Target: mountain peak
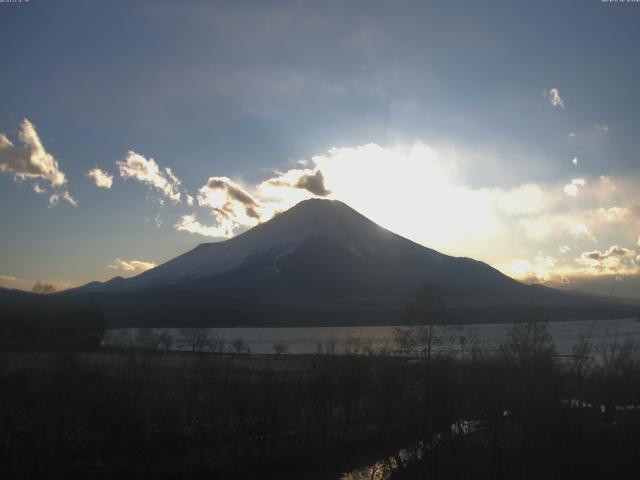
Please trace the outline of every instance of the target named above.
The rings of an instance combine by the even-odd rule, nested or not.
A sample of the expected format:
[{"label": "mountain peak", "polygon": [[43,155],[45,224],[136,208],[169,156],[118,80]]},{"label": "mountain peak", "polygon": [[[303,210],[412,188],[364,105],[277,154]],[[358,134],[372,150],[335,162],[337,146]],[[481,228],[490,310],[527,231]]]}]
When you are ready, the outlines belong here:
[{"label": "mountain peak", "polygon": [[140,289],[174,285],[191,285],[195,283],[218,282],[216,290],[227,288],[221,278],[250,275],[242,281],[253,282],[260,278],[269,278],[268,283],[283,281],[294,285],[335,276],[333,280],[325,282],[329,286],[351,281],[351,290],[366,290],[365,286],[377,282],[389,286],[389,292],[408,291],[423,280],[438,280],[447,285],[465,285],[476,277],[476,270],[500,283],[515,283],[487,266],[468,260],[452,258],[408,240],[380,226],[341,201],[315,198],[303,201],[268,221],[226,241],[201,244],[192,250],[140,275],[103,286],[115,290]]},{"label": "mountain peak", "polygon": [[[176,283],[218,274],[228,271],[245,263],[250,259],[271,252],[289,253],[295,250],[306,241],[313,239],[322,239],[341,245],[352,252],[374,254],[390,249],[403,250],[418,248],[427,250],[436,256],[440,254],[408,241],[381,227],[344,203],[336,200],[314,198],[300,202],[288,210],[277,215],[273,218],[229,240],[200,244],[194,249],[161,265],[127,281],[130,286],[142,286],[152,283]],[[398,245],[398,238],[403,241]]]},{"label": "mountain peak", "polygon": [[302,210],[310,212],[319,211],[335,210],[336,209],[344,208],[356,212],[346,204],[338,200],[314,197],[301,201],[289,209],[281,213],[290,213],[298,210]]}]

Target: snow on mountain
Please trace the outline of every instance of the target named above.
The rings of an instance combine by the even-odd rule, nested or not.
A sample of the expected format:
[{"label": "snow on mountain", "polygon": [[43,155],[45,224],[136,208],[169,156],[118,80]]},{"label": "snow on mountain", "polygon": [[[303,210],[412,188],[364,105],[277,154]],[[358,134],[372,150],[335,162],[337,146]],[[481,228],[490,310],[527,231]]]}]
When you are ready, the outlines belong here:
[{"label": "snow on mountain", "polygon": [[268,252],[273,253],[277,256],[284,256],[293,252],[307,239],[320,237],[336,242],[357,255],[389,255],[396,256],[409,255],[426,256],[439,263],[446,256],[416,244],[381,227],[340,201],[310,199],[300,203],[269,221],[255,227],[234,238],[225,241],[201,244],[194,249],[142,274],[117,284],[118,288],[143,288],[149,286],[177,284],[227,272],[244,264],[251,259]]},{"label": "snow on mountain", "polygon": [[447,256],[408,240],[379,226],[343,203],[336,201],[314,199],[302,202],[272,219],[230,240],[204,244],[157,267],[132,278],[115,278],[105,283],[93,282],[82,287],[61,293],[100,305],[108,319],[118,325],[180,325],[190,322],[212,325],[325,325],[392,324],[401,319],[404,306],[422,283],[431,282],[441,284],[450,305],[458,305],[451,312],[451,321],[494,321],[529,315],[532,305],[554,306],[556,318],[564,318],[598,314],[593,308],[596,302],[577,296],[547,288],[523,285],[486,264],[469,258]]}]

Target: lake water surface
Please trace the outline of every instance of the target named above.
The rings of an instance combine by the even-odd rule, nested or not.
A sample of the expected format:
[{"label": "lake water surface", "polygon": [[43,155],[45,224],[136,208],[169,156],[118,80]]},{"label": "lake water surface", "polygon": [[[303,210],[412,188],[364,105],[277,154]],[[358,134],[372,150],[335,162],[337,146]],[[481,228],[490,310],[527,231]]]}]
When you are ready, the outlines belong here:
[{"label": "lake water surface", "polygon": [[[286,345],[286,353],[305,354],[332,349],[336,353],[343,353],[356,350],[360,352],[389,352],[395,349],[392,332],[394,327],[385,326],[353,327],[222,328],[210,328],[210,333],[223,339],[228,347],[235,339],[242,339],[252,354],[274,353],[274,343],[280,342]],[[640,342],[640,323],[633,318],[616,320],[556,322],[548,324],[558,354],[570,354],[574,346],[578,344],[585,335],[589,334],[594,345],[615,342],[621,344],[629,341]],[[460,326],[437,326],[437,332],[441,343],[437,350],[458,353],[462,351],[462,342],[466,351],[474,347],[486,350],[493,349],[506,340],[512,324],[476,324]],[[138,334],[138,329],[119,329],[108,331],[103,343],[107,345],[115,345],[124,343]],[[178,329],[166,328],[154,329],[155,333],[168,332],[173,338],[171,350],[191,350]]]}]

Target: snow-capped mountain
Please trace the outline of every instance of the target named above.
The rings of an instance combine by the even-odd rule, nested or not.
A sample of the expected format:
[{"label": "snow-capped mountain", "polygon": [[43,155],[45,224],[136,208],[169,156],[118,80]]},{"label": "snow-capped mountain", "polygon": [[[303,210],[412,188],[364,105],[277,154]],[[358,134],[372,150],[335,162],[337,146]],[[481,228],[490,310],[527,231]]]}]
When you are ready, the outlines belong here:
[{"label": "snow-capped mountain", "polygon": [[[241,292],[234,293],[229,291],[230,282],[245,290],[251,287],[252,295],[263,297],[278,297],[293,291],[306,297],[327,294],[337,297],[356,295],[409,295],[422,281],[435,281],[440,283],[452,294],[487,292],[501,293],[522,286],[485,264],[470,259],[450,257],[412,242],[379,226],[342,202],[329,200],[311,199],[302,202],[272,219],[234,238],[220,242],[202,244],[188,252],[130,279],[118,279],[102,284],[91,284],[84,288],[96,291],[123,291],[175,286],[199,290],[212,288],[211,294],[216,295],[225,292],[235,297],[242,296]],[[266,292],[256,292],[260,287],[262,283]]]},{"label": "snow-capped mountain", "polygon": [[389,324],[400,322],[407,301],[424,282],[435,282],[442,286],[447,299],[448,321],[510,321],[530,315],[532,305],[544,306],[547,318],[612,318],[611,304],[596,306],[601,300],[542,287],[524,285],[508,277],[486,264],[472,259],[448,256],[417,244],[379,226],[343,203],[336,201],[312,199],[300,203],[278,216],[234,238],[222,242],[201,244],[192,250],[138,276],[126,279],[118,277],[104,283],[96,282],[60,294],[99,304],[112,325],[168,325],[199,324],[225,326],[308,325],[356,325]]}]

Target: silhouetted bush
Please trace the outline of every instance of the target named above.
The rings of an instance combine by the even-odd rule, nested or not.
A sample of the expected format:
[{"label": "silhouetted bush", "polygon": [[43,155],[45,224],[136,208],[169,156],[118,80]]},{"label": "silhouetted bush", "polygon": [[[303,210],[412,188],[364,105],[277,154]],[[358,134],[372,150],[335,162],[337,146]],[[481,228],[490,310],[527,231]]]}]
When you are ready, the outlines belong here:
[{"label": "silhouetted bush", "polygon": [[392,478],[625,478],[626,469],[634,467],[640,448],[640,371],[636,346],[612,339],[605,344],[577,350],[594,354],[589,363],[584,356],[556,358],[545,324],[519,325],[495,352],[472,351],[463,358],[435,354],[408,358],[353,353],[362,349],[351,346],[345,355],[323,346],[316,355],[260,356],[195,352],[167,352],[156,331],[141,328],[128,345],[92,353],[3,353],[0,365],[0,478],[51,478],[55,476],[102,478],[158,477],[167,478],[340,478],[341,473],[385,459],[385,469]]},{"label": "silhouetted bush", "polygon": [[66,349],[71,348],[94,348],[98,346],[105,330],[105,319],[100,309],[95,305],[77,302],[70,298],[57,297],[53,295],[42,295],[22,294],[0,300],[0,340],[5,346],[12,345],[20,348],[55,347]]}]

